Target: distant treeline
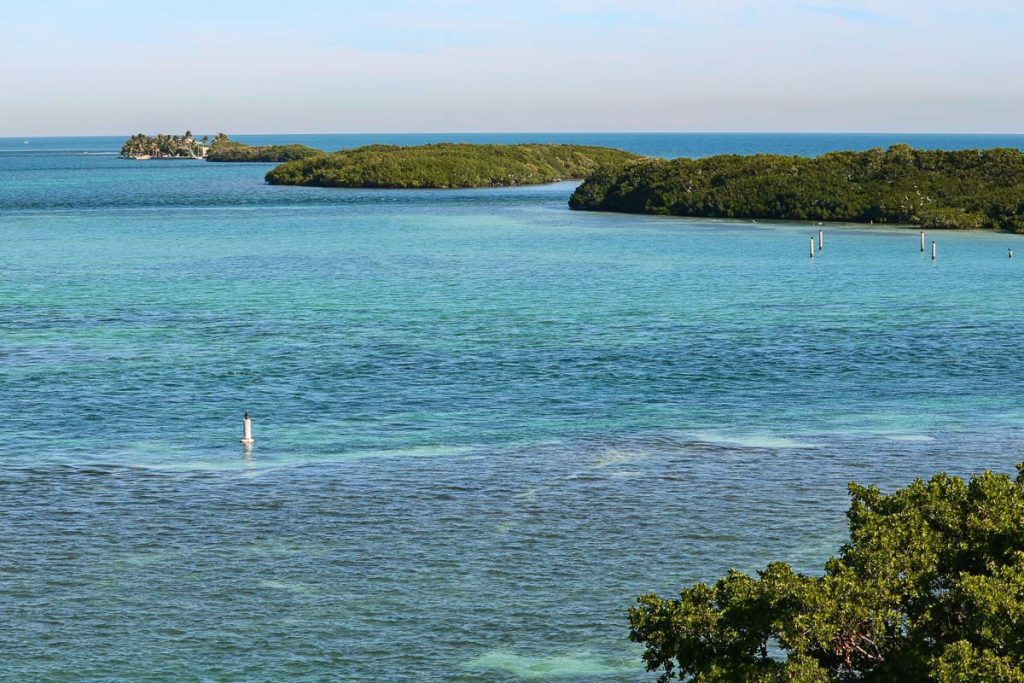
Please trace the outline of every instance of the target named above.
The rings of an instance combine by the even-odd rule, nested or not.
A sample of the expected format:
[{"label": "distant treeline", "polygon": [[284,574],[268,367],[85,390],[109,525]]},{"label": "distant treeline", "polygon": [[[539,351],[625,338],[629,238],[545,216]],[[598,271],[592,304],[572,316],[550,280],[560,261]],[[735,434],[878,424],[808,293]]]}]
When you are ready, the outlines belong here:
[{"label": "distant treeline", "polygon": [[573,194],[568,205],[575,209],[701,217],[837,221],[912,224],[931,228],[994,229],[1024,233],[1024,154],[1015,149],[951,151],[918,151],[906,145],[894,145],[887,150],[875,149],[864,152],[833,152],[814,158],[762,154],[751,156],[722,155],[699,159],[648,159],[616,168],[605,168],[590,176]]},{"label": "distant treeline", "polygon": [[412,188],[450,188],[524,185],[582,178],[605,165],[618,165],[641,158],[635,154],[610,148],[556,144],[459,144],[445,143],[409,147],[374,145],[324,154],[283,164],[267,173],[266,180],[270,184],[331,187]]},{"label": "distant treeline", "polygon": [[252,146],[231,140],[221,132],[215,138],[206,156],[207,161],[220,162],[268,162],[279,163],[302,159],[325,154],[320,150],[300,144],[260,146]]}]

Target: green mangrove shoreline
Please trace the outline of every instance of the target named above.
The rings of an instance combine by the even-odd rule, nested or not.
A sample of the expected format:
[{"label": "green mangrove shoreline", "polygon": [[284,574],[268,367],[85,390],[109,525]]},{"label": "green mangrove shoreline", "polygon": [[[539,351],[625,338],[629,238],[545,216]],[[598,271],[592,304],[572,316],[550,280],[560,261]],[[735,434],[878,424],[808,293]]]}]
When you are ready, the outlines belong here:
[{"label": "green mangrove shoreline", "polygon": [[507,187],[583,179],[568,201],[570,209],[673,216],[700,219],[839,223],[937,229],[983,229],[1024,233],[1024,153],[1016,149],[986,149],[955,151],[919,150],[903,145],[861,152],[841,151],[810,157],[763,154],[667,159],[649,158],[618,149],[570,144],[487,144],[441,143],[414,146],[370,145],[331,153],[298,144],[253,146],[231,140],[224,134],[198,140],[189,131],[182,135],[133,136],[123,145],[120,156],[133,159],[184,158],[221,162],[279,163],[264,176],[268,184],[336,188],[437,189]]},{"label": "green mangrove shoreline", "polygon": [[373,145],[337,151],[283,164],[267,173],[266,180],[269,184],[323,187],[386,188],[434,188],[438,189],[529,185],[584,178],[600,168],[620,165],[641,159],[639,155],[611,148],[562,144],[487,144],[442,143],[415,146]]},{"label": "green mangrove shoreline", "polygon": [[698,159],[649,159],[595,172],[578,187],[568,202],[571,209],[721,219],[774,220],[904,225],[934,229],[987,229],[1024,233],[1024,154],[1015,149],[948,151],[915,150],[905,145],[896,145],[886,150],[876,149],[863,152],[833,152],[815,158],[762,154],[750,156],[722,155]]}]

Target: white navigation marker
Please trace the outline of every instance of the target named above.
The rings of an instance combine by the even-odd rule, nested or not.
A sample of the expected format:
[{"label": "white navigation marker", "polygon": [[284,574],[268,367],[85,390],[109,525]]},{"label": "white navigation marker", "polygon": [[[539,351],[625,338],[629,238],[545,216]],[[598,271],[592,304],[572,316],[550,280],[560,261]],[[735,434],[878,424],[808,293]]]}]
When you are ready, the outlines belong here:
[{"label": "white navigation marker", "polygon": [[247,410],[247,408],[243,415],[243,436],[240,442],[249,448],[254,442],[252,435],[252,422]]},{"label": "white navigation marker", "polygon": [[936,260],[936,242],[932,240],[931,253],[931,260],[934,261]]},{"label": "white navigation marker", "polygon": [[810,258],[814,259],[815,253],[815,239],[812,237],[810,240]]}]

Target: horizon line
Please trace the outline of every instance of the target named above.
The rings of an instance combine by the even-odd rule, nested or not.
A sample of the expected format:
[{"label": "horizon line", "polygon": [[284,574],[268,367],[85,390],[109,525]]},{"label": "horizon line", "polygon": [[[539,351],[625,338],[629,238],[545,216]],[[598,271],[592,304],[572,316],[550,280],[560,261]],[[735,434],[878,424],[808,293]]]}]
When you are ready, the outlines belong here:
[{"label": "horizon line", "polygon": [[[428,136],[453,135],[865,135],[938,135],[961,136],[1024,136],[1024,132],[934,131],[887,131],[883,130],[861,131],[828,130],[824,131],[771,131],[741,130],[718,131],[696,130],[653,130],[647,131],[625,130],[559,130],[507,131],[372,131],[327,132],[317,131],[287,132],[243,132],[229,133],[228,136],[364,136],[368,135],[399,136],[419,135]],[[75,134],[58,134],[0,135],[0,139],[21,140],[60,138],[100,138],[130,136],[138,133]],[[201,133],[201,135],[214,135],[217,133]]]}]

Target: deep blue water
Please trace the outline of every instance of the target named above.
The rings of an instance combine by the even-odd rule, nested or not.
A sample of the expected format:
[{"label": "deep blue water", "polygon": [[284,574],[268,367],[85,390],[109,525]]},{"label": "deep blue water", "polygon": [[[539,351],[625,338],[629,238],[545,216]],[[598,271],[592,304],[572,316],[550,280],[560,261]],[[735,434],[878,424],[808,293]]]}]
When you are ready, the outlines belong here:
[{"label": "deep blue water", "polygon": [[[269,165],[116,159],[120,138],[0,139],[0,627],[0,678],[16,680],[651,680],[628,638],[625,610],[639,592],[670,592],[736,567],[750,572],[778,558],[813,573],[845,537],[846,482],[853,479],[892,488],[933,472],[1008,471],[1022,459],[1024,365],[1015,342],[1024,310],[1024,260],[1006,258],[1007,246],[1024,255],[1021,236],[932,232],[940,253],[935,264],[919,252],[916,230],[826,225],[826,248],[812,262],[806,252],[813,226],[576,213],[565,206],[574,185],[458,191],[376,191],[270,187],[261,180]],[[328,149],[378,142],[547,140],[611,145],[660,156],[763,151],[805,154],[906,142],[923,147],[1023,146],[1024,136],[580,135],[236,136],[254,143],[298,141]],[[256,447],[247,454],[238,442],[243,407],[255,416]]]}]

